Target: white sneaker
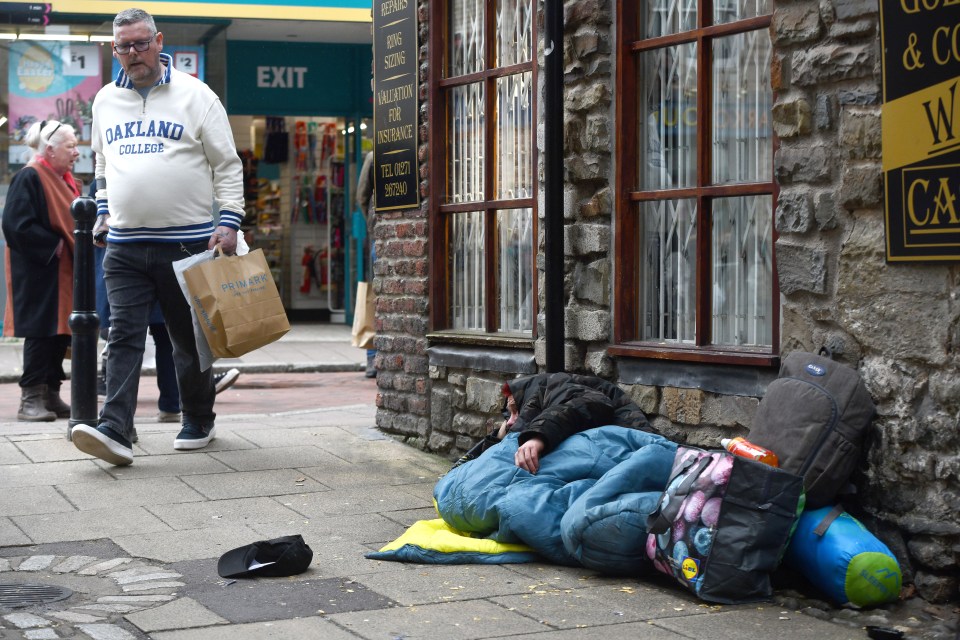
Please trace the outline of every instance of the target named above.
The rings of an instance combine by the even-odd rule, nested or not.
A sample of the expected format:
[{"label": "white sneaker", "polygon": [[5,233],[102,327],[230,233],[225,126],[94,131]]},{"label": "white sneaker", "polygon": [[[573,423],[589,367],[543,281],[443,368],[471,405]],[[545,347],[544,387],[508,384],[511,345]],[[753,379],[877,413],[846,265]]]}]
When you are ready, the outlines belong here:
[{"label": "white sneaker", "polygon": [[240,375],[240,371],[234,367],[228,370],[214,375],[215,392],[218,394],[230,387],[234,384]]},{"label": "white sneaker", "polygon": [[181,412],[168,412],[160,410],[157,415],[157,421],[163,423],[181,423]]}]

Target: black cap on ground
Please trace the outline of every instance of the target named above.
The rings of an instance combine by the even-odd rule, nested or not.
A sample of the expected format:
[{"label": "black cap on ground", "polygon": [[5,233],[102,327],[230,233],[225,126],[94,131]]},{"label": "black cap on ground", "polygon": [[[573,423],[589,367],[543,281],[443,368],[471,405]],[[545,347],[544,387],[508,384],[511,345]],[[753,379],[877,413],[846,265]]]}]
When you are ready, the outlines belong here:
[{"label": "black cap on ground", "polygon": [[312,560],[313,552],[300,535],[292,535],[264,541],[260,541],[231,550],[222,555],[218,562],[218,574],[225,578],[252,577],[275,577],[295,575],[306,571]]}]

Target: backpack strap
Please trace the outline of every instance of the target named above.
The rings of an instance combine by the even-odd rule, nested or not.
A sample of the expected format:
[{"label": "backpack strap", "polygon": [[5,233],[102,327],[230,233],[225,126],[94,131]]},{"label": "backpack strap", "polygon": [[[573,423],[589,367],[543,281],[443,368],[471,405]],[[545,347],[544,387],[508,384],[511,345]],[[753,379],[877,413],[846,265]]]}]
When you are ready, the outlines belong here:
[{"label": "backpack strap", "polygon": [[827,531],[831,525],[844,511],[843,505],[837,504],[831,510],[815,528],[812,532],[821,538]]}]

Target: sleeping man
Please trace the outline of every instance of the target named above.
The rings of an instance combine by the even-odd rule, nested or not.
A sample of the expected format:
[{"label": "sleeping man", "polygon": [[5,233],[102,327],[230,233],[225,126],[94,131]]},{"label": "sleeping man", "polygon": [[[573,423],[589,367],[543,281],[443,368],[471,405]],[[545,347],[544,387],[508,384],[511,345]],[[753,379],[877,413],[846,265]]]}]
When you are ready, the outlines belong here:
[{"label": "sleeping man", "polygon": [[503,439],[474,459],[454,467],[435,485],[434,496],[439,514],[452,529],[505,544],[523,543],[549,562],[591,568],[605,573],[641,575],[653,569],[645,551],[646,523],[665,488],[676,451],[676,444],[655,433],[640,409],[617,386],[598,378],[556,372],[520,378],[504,384],[508,416],[501,428]]}]

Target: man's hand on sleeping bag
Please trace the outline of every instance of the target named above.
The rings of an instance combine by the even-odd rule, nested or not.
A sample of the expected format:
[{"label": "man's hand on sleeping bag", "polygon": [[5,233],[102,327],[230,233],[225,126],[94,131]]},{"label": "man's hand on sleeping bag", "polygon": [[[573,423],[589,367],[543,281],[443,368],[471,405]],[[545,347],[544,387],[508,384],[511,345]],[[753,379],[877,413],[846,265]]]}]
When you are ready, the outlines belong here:
[{"label": "man's hand on sleeping bag", "polygon": [[545,447],[544,441],[538,437],[533,437],[520,445],[515,456],[515,461],[516,465],[532,474],[536,474],[539,468],[539,459]]}]

